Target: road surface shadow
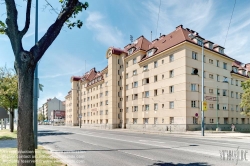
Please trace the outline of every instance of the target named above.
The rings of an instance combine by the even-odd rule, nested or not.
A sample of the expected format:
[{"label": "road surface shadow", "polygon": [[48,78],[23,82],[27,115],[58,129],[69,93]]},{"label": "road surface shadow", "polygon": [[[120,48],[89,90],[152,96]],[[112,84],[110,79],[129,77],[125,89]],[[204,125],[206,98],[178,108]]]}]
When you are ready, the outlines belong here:
[{"label": "road surface shadow", "polygon": [[39,137],[46,136],[52,136],[65,135],[69,135],[74,133],[66,132],[61,132],[47,131],[38,131],[38,135]]},{"label": "road surface shadow", "polygon": [[211,166],[206,163],[204,162],[187,163],[183,164],[185,163],[179,163],[175,164],[171,162],[159,162],[155,163],[152,165],[149,166]]},{"label": "road surface shadow", "polygon": [[61,141],[55,141],[53,142],[40,142],[37,144],[42,145],[50,145]]}]

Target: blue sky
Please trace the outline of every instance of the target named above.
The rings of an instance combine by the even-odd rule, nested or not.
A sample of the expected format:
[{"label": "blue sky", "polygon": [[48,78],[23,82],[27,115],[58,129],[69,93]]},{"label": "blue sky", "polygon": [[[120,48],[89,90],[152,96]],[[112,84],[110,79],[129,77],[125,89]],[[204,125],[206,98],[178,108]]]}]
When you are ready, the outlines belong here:
[{"label": "blue sky", "polygon": [[[107,64],[105,54],[109,46],[113,46],[122,48],[130,42],[130,34],[135,38],[143,35],[150,40],[150,32],[153,31],[153,40],[161,34],[167,34],[173,31],[177,25],[183,24],[184,28],[189,28],[198,32],[204,38],[225,47],[225,52],[228,55],[244,63],[250,63],[250,36],[249,32],[250,26],[250,1],[246,0],[238,0],[235,7],[234,13],[225,46],[224,44],[227,31],[234,4],[234,0],[169,0],[162,0],[160,8],[158,30],[157,27],[157,22],[160,0],[89,0],[89,8],[77,17],[82,20],[84,24],[82,28],[70,30],[66,27],[63,28],[59,36],[47,51],[39,63],[39,75],[40,81],[44,86],[44,91],[40,93],[39,106],[47,100],[45,99],[56,97],[62,100],[70,89],[70,77],[73,75],[82,75],[85,71],[85,60],[86,62],[86,70],[96,67],[97,70],[102,70]],[[48,8],[44,8],[45,0],[39,0],[39,39],[43,35],[51,23],[56,19],[57,15]],[[14,58],[10,43],[6,35],[0,35],[0,66],[6,66],[13,69]],[[33,3],[30,29],[23,40],[24,48],[28,50],[34,43],[34,11],[35,1]],[[19,30],[23,27],[24,23],[25,9],[25,2],[17,0],[19,15]],[[6,16],[5,5],[0,5],[0,20],[5,20]],[[59,0],[49,0],[56,9],[60,9]]]}]

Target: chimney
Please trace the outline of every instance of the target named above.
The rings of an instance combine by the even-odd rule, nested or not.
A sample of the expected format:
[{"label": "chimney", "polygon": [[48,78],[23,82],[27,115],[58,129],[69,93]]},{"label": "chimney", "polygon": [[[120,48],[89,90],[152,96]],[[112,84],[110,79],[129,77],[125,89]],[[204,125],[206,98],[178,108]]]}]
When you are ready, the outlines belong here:
[{"label": "chimney", "polygon": [[176,30],[184,28],[183,27],[183,25],[180,25],[176,27]]}]

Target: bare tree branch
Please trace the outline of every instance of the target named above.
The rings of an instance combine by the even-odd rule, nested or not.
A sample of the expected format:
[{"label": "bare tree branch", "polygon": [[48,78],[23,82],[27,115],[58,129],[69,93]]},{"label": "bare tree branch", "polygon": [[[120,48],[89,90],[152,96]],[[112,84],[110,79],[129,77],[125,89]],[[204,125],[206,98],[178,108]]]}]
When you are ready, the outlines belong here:
[{"label": "bare tree branch", "polygon": [[15,55],[16,55],[21,51],[19,50],[23,48],[22,45],[18,29],[17,18],[18,13],[16,7],[15,1],[13,0],[5,0],[7,12],[7,16],[6,20],[7,28],[5,31],[7,35],[10,39],[13,50]]},{"label": "bare tree branch", "polygon": [[56,38],[59,34],[66,20],[67,20],[71,17],[73,12],[74,12],[75,6],[80,2],[77,0],[70,0],[62,11],[57,18],[57,19],[54,24],[52,24],[44,35],[38,42],[35,46],[32,47],[30,51],[34,58],[35,63],[38,62],[43,55],[44,53]]},{"label": "bare tree branch", "polygon": [[30,22],[30,18],[31,8],[32,0],[27,0],[26,15],[26,19],[25,26],[21,32],[20,31],[21,38],[26,34],[29,28]]}]

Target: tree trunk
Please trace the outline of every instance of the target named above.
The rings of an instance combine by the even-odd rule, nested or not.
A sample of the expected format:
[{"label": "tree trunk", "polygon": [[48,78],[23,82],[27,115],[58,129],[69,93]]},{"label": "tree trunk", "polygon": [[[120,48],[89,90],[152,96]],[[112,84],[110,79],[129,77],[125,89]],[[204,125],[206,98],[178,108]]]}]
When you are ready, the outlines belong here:
[{"label": "tree trunk", "polygon": [[25,68],[24,64],[21,69],[19,67],[18,72],[18,83],[19,81],[18,87],[19,91],[18,96],[18,124],[17,128],[18,152],[18,166],[35,166],[35,146],[34,142],[33,123],[33,91],[34,67],[30,66],[26,66]]},{"label": "tree trunk", "polygon": [[9,121],[10,128],[10,132],[13,132],[14,130],[14,110],[10,110],[10,112],[9,116],[10,114],[9,119],[10,123]]}]

